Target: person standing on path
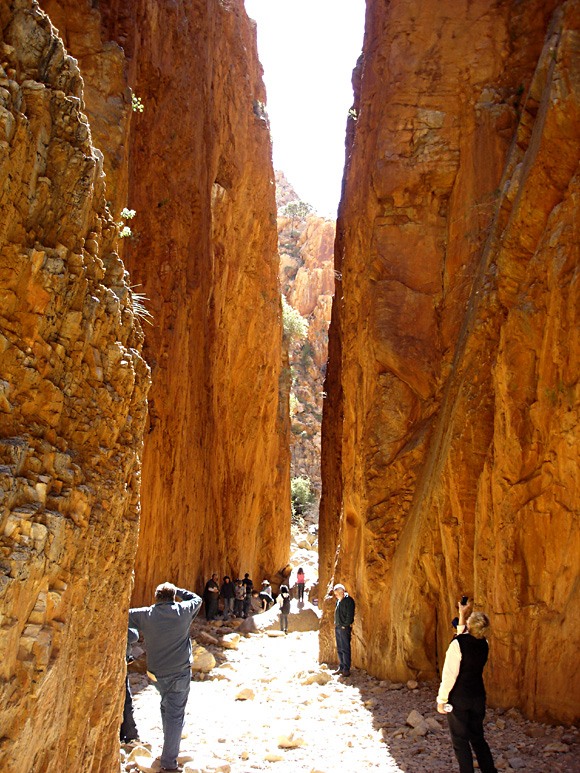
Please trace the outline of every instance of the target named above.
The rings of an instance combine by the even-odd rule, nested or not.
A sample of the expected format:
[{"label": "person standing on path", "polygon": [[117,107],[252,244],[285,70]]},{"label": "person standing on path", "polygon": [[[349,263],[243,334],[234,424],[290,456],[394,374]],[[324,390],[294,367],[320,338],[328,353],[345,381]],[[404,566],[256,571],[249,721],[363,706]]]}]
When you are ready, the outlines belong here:
[{"label": "person standing on path", "polygon": [[298,599],[299,603],[303,602],[304,598],[305,576],[304,571],[302,567],[300,567],[297,572],[297,585]]},{"label": "person standing on path", "polygon": [[245,589],[245,594],[243,608],[243,615],[246,619],[250,613],[251,609],[252,596],[253,588],[253,581],[249,578],[249,573],[245,573],[242,583]]},{"label": "person standing on path", "polygon": [[355,603],[353,598],[346,593],[344,585],[340,584],[336,584],[333,589],[334,595],[337,599],[335,609],[335,634],[338,658],[339,660],[339,667],[334,673],[346,677],[350,676],[351,658],[351,628],[354,621],[355,609]]},{"label": "person standing on path", "polygon": [[284,585],[280,585],[280,592],[277,601],[280,607],[280,631],[283,631],[286,635],[288,632],[288,617],[290,610],[290,595],[288,586]]},{"label": "person standing on path", "polygon": [[[130,687],[129,674],[126,672],[125,689],[125,698],[122,723],[120,729],[120,742],[128,744],[134,741],[138,741],[139,737],[134,717],[133,710],[132,694]],[[128,664],[133,661],[132,649],[131,645],[137,642],[139,638],[139,634],[137,629],[128,627],[128,631],[125,661]]]},{"label": "person standing on path", "polygon": [[205,615],[207,620],[215,620],[218,612],[219,587],[217,581],[218,575],[214,573],[211,578],[206,584],[203,593],[203,597],[205,604]]},{"label": "person standing on path", "polygon": [[[446,713],[453,747],[459,765],[460,773],[474,773],[472,749],[476,756],[481,773],[497,773],[491,752],[484,736],[483,722],[486,709],[486,694],[483,679],[483,670],[488,657],[489,647],[485,635],[489,630],[490,625],[488,617],[482,612],[474,612],[468,617],[471,605],[459,603],[459,616],[458,633],[449,646],[445,660],[440,688],[437,698],[437,709],[439,713]],[[446,709],[448,703],[453,710]]]},{"label": "person standing on path", "polygon": [[[144,636],[147,658],[147,668],[161,697],[161,711],[164,743],[160,761],[162,771],[180,771],[177,761],[184,722],[184,717],[191,681],[192,646],[189,633],[191,623],[198,613],[202,602],[201,597],[185,589],[181,589],[170,583],[163,583],[156,588],[154,605],[147,607],[129,609],[129,627],[138,629]],[[176,601],[176,595],[180,598],[180,602]]]},{"label": "person standing on path", "polygon": [[227,620],[234,615],[235,586],[228,575],[224,576],[222,585],[220,590],[220,594],[223,600],[223,614],[224,620]]}]

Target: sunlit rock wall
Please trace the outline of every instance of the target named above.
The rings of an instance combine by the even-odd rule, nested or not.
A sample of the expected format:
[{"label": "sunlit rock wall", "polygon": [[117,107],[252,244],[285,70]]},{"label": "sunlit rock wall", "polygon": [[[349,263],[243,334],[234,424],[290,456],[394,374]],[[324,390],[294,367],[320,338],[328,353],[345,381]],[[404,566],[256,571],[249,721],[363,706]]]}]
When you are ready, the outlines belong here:
[{"label": "sunlit rock wall", "polygon": [[[578,221],[580,138],[580,6],[578,2],[457,2],[450,16],[444,3],[368,2],[364,57],[355,74],[357,121],[350,119],[345,188],[337,230],[336,267],[342,274],[334,304],[323,431],[323,493],[320,534],[322,586],[342,580],[359,604],[353,640],[354,663],[391,679],[436,676],[452,633],[450,621],[462,592],[492,616],[491,655],[486,678],[491,703],[518,706],[527,714],[571,723],[580,717],[580,697],[573,688],[580,667],[579,388],[579,282]],[[326,605],[320,656],[333,658],[332,603]]]},{"label": "sunlit rock wall", "polygon": [[116,228],[107,211],[101,155],[92,147],[90,127],[83,112],[82,80],[75,61],[67,55],[45,15],[30,0],[0,3],[0,657],[0,769],[6,773],[114,770],[118,763],[118,728],[122,702],[126,617],[138,531],[140,464],[149,372],[140,355],[142,331],[135,317],[126,272],[117,254]]},{"label": "sunlit rock wall", "polygon": [[[132,0],[124,4],[103,0],[97,5],[61,0],[44,0],[87,80],[87,99],[97,144],[102,146],[114,181],[110,198],[116,216],[125,205],[136,211],[123,252],[137,291],[146,295],[152,324],[145,324],[144,354],[153,371],[143,465],[142,514],[134,602],[148,601],[156,584],[167,579],[199,591],[211,573],[271,575],[286,565],[289,547],[290,512],[287,392],[281,366],[281,313],[277,280],[275,195],[264,89],[256,51],[255,30],[241,2]],[[126,118],[130,101],[129,84],[145,109]]]}]

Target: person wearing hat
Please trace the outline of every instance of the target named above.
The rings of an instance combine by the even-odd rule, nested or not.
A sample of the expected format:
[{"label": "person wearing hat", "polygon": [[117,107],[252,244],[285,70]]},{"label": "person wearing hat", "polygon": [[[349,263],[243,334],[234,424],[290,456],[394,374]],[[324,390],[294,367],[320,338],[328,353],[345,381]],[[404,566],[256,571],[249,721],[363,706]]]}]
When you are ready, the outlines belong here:
[{"label": "person wearing hat", "polygon": [[340,584],[336,584],[333,589],[334,595],[337,600],[335,608],[335,634],[338,658],[339,658],[339,668],[333,673],[348,677],[350,674],[351,660],[351,628],[354,621],[355,609],[355,603],[353,598],[346,593],[344,585]]}]

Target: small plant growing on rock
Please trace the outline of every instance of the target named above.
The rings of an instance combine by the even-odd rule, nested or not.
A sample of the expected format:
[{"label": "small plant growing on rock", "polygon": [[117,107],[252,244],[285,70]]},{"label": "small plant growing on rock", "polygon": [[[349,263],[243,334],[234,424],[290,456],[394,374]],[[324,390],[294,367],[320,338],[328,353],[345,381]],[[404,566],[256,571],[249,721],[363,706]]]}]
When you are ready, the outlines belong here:
[{"label": "small plant growing on rock", "polygon": [[131,99],[131,106],[133,112],[137,112],[144,113],[144,106],[140,97],[136,96],[133,92]]},{"label": "small plant growing on rock", "polygon": [[132,231],[130,227],[124,221],[133,219],[137,211],[126,208],[124,208],[121,212],[120,216],[121,220],[117,224],[119,231],[119,238],[126,238],[132,236]]}]

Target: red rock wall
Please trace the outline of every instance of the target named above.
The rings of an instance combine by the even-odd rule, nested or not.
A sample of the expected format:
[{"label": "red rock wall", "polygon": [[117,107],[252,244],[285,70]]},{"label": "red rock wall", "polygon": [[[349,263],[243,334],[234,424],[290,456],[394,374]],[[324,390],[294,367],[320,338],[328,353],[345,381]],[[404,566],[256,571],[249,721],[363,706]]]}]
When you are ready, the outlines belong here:
[{"label": "red rock wall", "polygon": [[[281,366],[281,312],[277,283],[276,226],[273,172],[264,91],[256,49],[254,24],[247,18],[242,1],[224,2],[134,0],[124,3],[101,1],[97,9],[68,0],[45,0],[87,79],[87,98],[97,140],[110,164],[108,173],[113,179],[111,202],[116,215],[125,205],[138,213],[130,224],[134,237],[125,241],[123,253],[138,291],[145,293],[154,324],[145,326],[145,354],[153,376],[143,463],[142,511],[134,603],[148,602],[157,583],[169,579],[200,591],[212,571],[237,575],[249,570],[254,576],[273,575],[286,565],[289,547],[290,512],[287,398]],[[145,108],[126,117],[130,101],[128,83]]]},{"label": "red rock wall", "polygon": [[[456,601],[465,592],[490,614],[493,630],[486,679],[491,703],[516,706],[539,718],[575,723],[580,715],[579,697],[570,687],[580,666],[579,519],[577,510],[579,415],[577,195],[580,148],[579,2],[496,2],[457,2],[452,19],[436,1],[417,4],[368,2],[363,68],[358,68],[357,121],[350,121],[345,193],[337,225],[336,267],[342,274],[334,305],[323,429],[323,496],[321,506],[321,584],[342,580],[359,603],[353,644],[355,664],[392,679],[433,677],[442,666]],[[320,657],[333,657],[331,604],[326,609]]]},{"label": "red rock wall", "polygon": [[124,267],[117,253],[116,228],[107,210],[101,159],[91,143],[91,133],[83,108],[82,80],[75,61],[67,56],[48,19],[34,3],[0,3],[0,506],[0,767],[5,773],[113,770],[118,764],[118,725],[122,707],[126,618],[138,532],[140,464],[149,379],[147,366],[139,355],[143,335],[135,314]]}]

